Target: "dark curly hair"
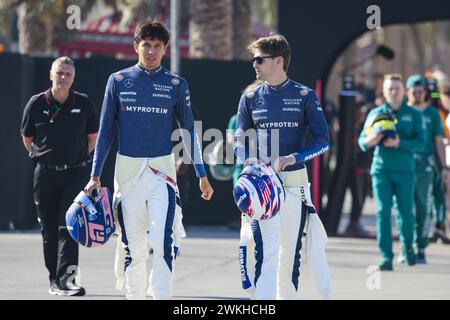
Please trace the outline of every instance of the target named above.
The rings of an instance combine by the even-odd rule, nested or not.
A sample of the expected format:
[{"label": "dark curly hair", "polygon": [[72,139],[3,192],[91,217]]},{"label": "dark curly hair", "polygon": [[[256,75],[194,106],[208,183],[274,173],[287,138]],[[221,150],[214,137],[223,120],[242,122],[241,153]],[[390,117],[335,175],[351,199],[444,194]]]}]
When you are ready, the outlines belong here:
[{"label": "dark curly hair", "polygon": [[166,28],[161,22],[148,18],[143,21],[137,25],[134,35],[134,42],[138,44],[143,40],[147,38],[160,40],[164,42],[165,46],[169,42],[170,34]]}]

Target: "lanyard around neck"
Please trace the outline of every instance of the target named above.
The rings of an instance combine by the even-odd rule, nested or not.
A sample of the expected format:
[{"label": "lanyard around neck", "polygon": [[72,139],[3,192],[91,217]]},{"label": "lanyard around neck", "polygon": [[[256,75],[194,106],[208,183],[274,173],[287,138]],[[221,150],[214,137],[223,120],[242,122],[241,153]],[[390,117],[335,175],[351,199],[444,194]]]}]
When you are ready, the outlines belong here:
[{"label": "lanyard around neck", "polygon": [[60,106],[57,105],[57,103],[53,103],[54,106],[56,110],[52,115],[50,119],[50,123],[53,123],[55,118],[56,118],[60,111],[62,107],[62,105]]},{"label": "lanyard around neck", "polygon": [[56,110],[56,112],[58,112],[62,109],[62,105],[58,105],[58,103],[54,102],[53,105]]},{"label": "lanyard around neck", "polygon": [[63,105],[62,104],[60,105],[54,101],[51,100],[49,96],[49,95],[46,94],[45,97],[45,99],[47,103],[50,107],[52,104],[56,111],[52,114],[52,115],[49,122],[52,123],[53,123],[55,118],[57,117],[59,113],[62,108]]}]

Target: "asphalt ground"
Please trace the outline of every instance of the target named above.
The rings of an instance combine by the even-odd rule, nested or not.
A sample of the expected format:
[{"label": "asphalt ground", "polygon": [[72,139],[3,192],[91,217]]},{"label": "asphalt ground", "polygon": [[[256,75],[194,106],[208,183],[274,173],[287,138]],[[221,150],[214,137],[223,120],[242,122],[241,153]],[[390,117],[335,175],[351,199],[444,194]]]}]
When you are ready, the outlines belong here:
[{"label": "asphalt ground", "polygon": [[[427,250],[428,265],[407,266],[395,264],[393,272],[372,273],[369,267],[377,264],[380,255],[375,239],[330,238],[327,247],[327,253],[333,284],[333,298],[345,300],[352,299],[360,300],[397,299],[450,299],[450,245],[431,243]],[[81,298],[52,296],[47,293],[48,287],[47,273],[44,264],[40,232],[35,230],[28,232],[8,232],[0,234],[0,299],[23,299],[27,300],[46,299],[124,299],[124,293],[115,289],[114,260],[116,238],[112,238],[106,245],[100,248],[80,248],[80,283],[87,289],[87,295]],[[223,227],[186,227],[188,236],[182,243],[180,255],[177,259],[174,283],[174,299],[222,299],[226,300],[249,299],[248,294],[241,289],[238,258],[239,232]],[[320,298],[314,287],[308,264],[302,262],[299,299],[311,300]],[[399,242],[394,242],[394,252],[399,253]]]}]

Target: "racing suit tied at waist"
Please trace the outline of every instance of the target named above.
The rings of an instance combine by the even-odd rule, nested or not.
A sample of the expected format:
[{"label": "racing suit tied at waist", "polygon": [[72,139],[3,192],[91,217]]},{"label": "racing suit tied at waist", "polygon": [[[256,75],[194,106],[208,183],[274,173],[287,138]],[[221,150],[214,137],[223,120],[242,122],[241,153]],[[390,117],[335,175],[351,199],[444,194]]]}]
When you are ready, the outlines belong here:
[{"label": "racing suit tied at waist", "polygon": [[[174,241],[177,247],[180,247],[181,238],[187,237],[182,224],[182,211],[179,199],[179,191],[176,182],[176,175],[174,154],[151,158],[135,158],[122,155],[117,152],[114,180],[114,201],[115,217],[117,222],[117,208],[121,200],[125,197],[128,192],[147,168],[173,188],[176,194],[177,202],[175,212],[174,231]],[[116,250],[115,262],[116,288],[119,290],[123,290],[125,283],[124,265],[125,261],[125,251],[121,239],[121,231],[119,226],[116,230],[118,236]]]},{"label": "racing suit tied at waist", "polygon": [[289,171],[279,172],[278,174],[283,183],[284,188],[285,187],[292,187],[309,186],[309,181],[307,172],[306,168],[305,168],[293,171]]},{"label": "racing suit tied at waist", "polygon": [[114,206],[116,208],[121,199],[139,178],[148,166],[155,169],[176,181],[176,175],[174,155],[172,154],[151,158],[137,158],[125,156],[117,153],[116,159],[114,179]]}]

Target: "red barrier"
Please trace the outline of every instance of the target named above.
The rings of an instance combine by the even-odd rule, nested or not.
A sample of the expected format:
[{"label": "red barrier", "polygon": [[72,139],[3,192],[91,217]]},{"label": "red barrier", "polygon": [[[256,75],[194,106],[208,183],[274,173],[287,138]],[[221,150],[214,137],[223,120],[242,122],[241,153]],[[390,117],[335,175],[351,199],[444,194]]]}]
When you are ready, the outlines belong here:
[{"label": "red barrier", "polygon": [[[320,156],[314,158],[312,164],[312,187],[313,185],[312,200],[314,205],[316,209],[318,214],[319,214],[320,202]],[[316,80],[316,83],[315,90],[319,100],[320,102],[321,96],[322,85],[321,80]]]}]

